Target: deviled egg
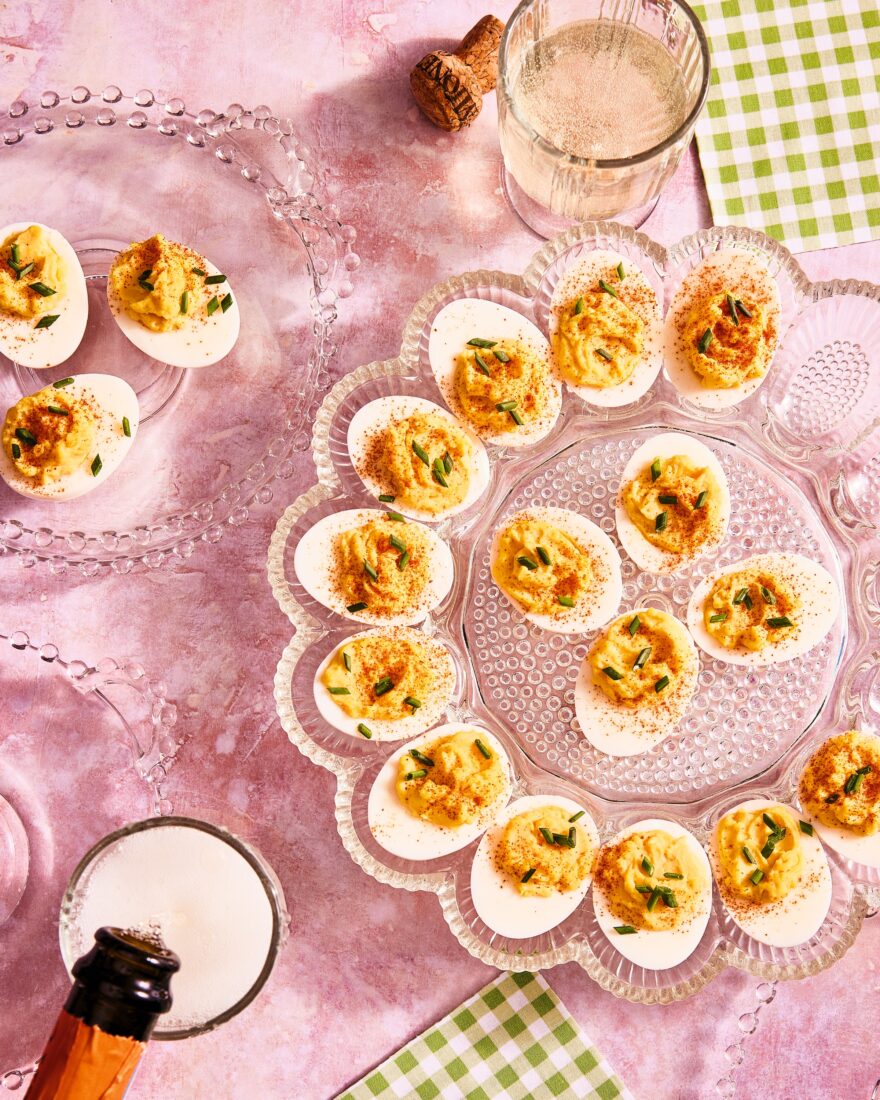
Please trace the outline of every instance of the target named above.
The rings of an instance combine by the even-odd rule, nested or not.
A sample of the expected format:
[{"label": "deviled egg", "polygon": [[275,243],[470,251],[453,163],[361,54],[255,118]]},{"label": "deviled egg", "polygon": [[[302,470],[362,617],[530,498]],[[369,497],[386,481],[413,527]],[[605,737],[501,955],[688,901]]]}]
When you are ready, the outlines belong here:
[{"label": "deviled egg", "polygon": [[493,579],[503,594],[531,622],[543,629],[561,633],[583,633],[602,625],[614,615],[620,603],[622,587],[619,555],[612,541],[596,524],[575,512],[562,508],[532,507],[513,514],[494,534],[491,549],[491,570]]},{"label": "deviled egg", "polygon": [[16,363],[36,370],[60,365],[74,353],[82,340],[88,317],[88,298],[85,278],[74,249],[59,231],[38,223],[22,222],[0,228],[0,352]]},{"label": "deviled egg", "polygon": [[225,357],[236,343],[240,328],[240,311],[226,276],[213,264],[194,250],[156,234],[146,240],[134,243],[118,254],[109,272],[107,290],[110,309],[123,334],[141,351],[160,362],[183,368],[207,367]]},{"label": "deviled egg", "polygon": [[634,964],[650,970],[666,970],[681,964],[696,950],[705,931],[711,911],[712,889],[709,862],[701,845],[685,828],[670,820],[648,819],[636,823],[623,830],[607,845],[600,849],[594,871],[592,898],[594,910],[599,927],[617,951]]},{"label": "deviled egg", "polygon": [[669,378],[681,395],[702,408],[717,409],[737,404],[754,393],[764,380],[776,351],[780,314],[779,289],[762,256],[757,252],[738,249],[725,249],[706,256],[686,277],[676,292],[666,316],[664,331],[664,357]]},{"label": "deviled egg", "polygon": [[586,739],[598,750],[610,756],[629,756],[644,753],[674,733],[689,706],[697,685],[699,662],[695,646],[686,628],[673,616],[661,610],[645,607],[626,612],[614,620],[597,638],[582,664],[575,686],[575,708],[577,720]]},{"label": "deviled egg", "polygon": [[294,551],[294,571],[301,584],[314,599],[344,617],[374,625],[390,626],[413,625],[420,622],[445,599],[452,585],[454,570],[452,555],[446,543],[431,529],[419,523],[407,521],[400,513],[369,509],[343,511],[325,516],[304,533]]},{"label": "deviled egg", "polygon": [[591,817],[580,805],[565,796],[534,795],[518,799],[503,810],[481,840],[474,857],[471,872],[471,896],[478,916],[495,933],[513,939],[522,939],[543,934],[566,920],[582,901],[590,887],[594,859],[599,843],[598,831]]},{"label": "deviled egg", "polygon": [[23,397],[7,411],[2,430],[2,456],[0,460],[0,475],[9,487],[21,495],[35,499],[70,500],[90,492],[105,481],[119,466],[131,448],[139,423],[138,401],[134,392],[124,380],[109,375],[86,374],[59,380],[34,394]]},{"label": "deviled egg", "polygon": [[648,440],[636,450],[624,469],[615,508],[618,537],[625,550],[640,568],[652,573],[671,573],[718,546],[725,537],[731,509],[730,496],[726,476],[715,454],[696,438],[679,433],[664,433]]},{"label": "deviled egg", "polygon": [[538,328],[520,313],[490,301],[472,298],[454,300],[439,311],[432,324],[428,352],[432,372],[445,401],[458,418],[468,425],[484,440],[511,447],[527,446],[544,438],[554,427],[561,408],[561,386],[551,370],[548,342]]},{"label": "deviled egg", "polygon": [[752,799],[723,814],[713,831],[710,847],[710,859],[723,903],[733,921],[748,935],[762,943],[781,948],[795,946],[809,940],[822,925],[830,907],[832,892],[831,874],[823,848],[809,823],[802,822],[792,808],[764,799]]},{"label": "deviled egg", "polygon": [[630,260],[610,250],[597,250],[588,253],[560,279],[552,295],[548,326],[555,370],[572,391],[591,404],[603,407],[619,407],[635,401],[651,388],[662,366],[662,316],[656,294],[641,270]]},{"label": "deviled egg", "polygon": [[687,623],[695,641],[702,650],[718,660],[737,665],[764,666],[800,657],[818,645],[832,628],[840,612],[841,597],[834,579],[823,566],[801,555],[787,553],[756,555],[712,573],[699,584],[692,595],[687,610]]},{"label": "deviled egg", "polygon": [[800,778],[799,797],[806,819],[815,829],[822,841],[846,859],[873,868],[880,868],[880,738],[872,734],[853,730],[835,735],[821,744],[809,759]]},{"label": "deviled egg", "polygon": [[430,522],[460,513],[476,502],[488,488],[491,468],[485,447],[475,434],[446,410],[423,398],[399,395],[375,399],[361,408],[350,421],[347,438],[349,454],[355,470],[369,491],[407,516]]},{"label": "deviled egg", "polygon": [[404,745],[389,757],[374,780],[368,799],[368,823],[373,836],[382,847],[393,855],[413,861],[427,861],[458,851],[479,837],[509,800],[512,785],[510,765],[506,752],[496,737],[483,727],[447,723]]},{"label": "deviled egg", "polygon": [[319,712],[331,726],[353,736],[380,741],[413,737],[436,723],[449,705],[456,683],[455,665],[449,652],[442,643],[416,630],[400,627],[378,629],[353,634],[331,651],[319,665],[313,680],[314,699]]}]

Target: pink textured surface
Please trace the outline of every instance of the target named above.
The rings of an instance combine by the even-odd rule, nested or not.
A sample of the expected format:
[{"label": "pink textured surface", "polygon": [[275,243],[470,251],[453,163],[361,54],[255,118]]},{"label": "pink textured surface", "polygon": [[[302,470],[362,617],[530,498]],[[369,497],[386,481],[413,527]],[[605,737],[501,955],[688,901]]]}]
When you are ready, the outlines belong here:
[{"label": "pink textured surface", "polygon": [[[492,972],[466,955],[448,933],[433,896],[401,893],[375,883],[352,865],[334,833],[332,777],[304,760],[289,746],[275,718],[271,692],[273,670],[290,630],[270,596],[264,569],[267,539],[285,499],[277,499],[245,529],[230,531],[219,546],[204,548],[177,571],[75,584],[4,561],[0,579],[4,627],[20,627],[82,659],[129,652],[169,684],[187,740],[170,788],[176,808],[205,813],[255,837],[281,876],[293,917],[291,938],[263,996],[241,1017],[212,1035],[182,1044],[152,1046],[130,1096],[134,1098],[330,1097],[487,981]],[[433,283],[457,271],[482,266],[520,270],[538,244],[500,200],[494,101],[490,98],[475,127],[459,136],[443,135],[423,121],[409,99],[406,73],[425,50],[465,31],[486,9],[468,0],[433,5],[421,0],[241,3],[109,4],[99,0],[20,0],[0,6],[0,101],[83,83],[96,89],[114,81],[130,92],[144,86],[182,96],[191,108],[263,103],[294,118],[325,169],[325,183],[359,233],[357,249],[364,261],[353,297],[343,304],[337,372],[395,353],[409,306]],[[880,1070],[875,1039],[880,1023],[880,922],[869,921],[854,949],[832,970],[809,981],[783,986],[767,1008],[736,1077],[738,1097],[867,1097]],[[598,990],[575,966],[550,972],[551,983],[637,1096],[712,1097],[716,1080],[729,1068],[723,1049],[741,1037],[736,1017],[755,1008],[755,979],[731,970],[689,1002],[669,1007],[631,1007]],[[666,244],[710,221],[697,159],[691,151],[645,229]],[[806,255],[802,264],[811,278],[879,277],[880,243]],[[313,480],[304,457],[290,496]]]}]

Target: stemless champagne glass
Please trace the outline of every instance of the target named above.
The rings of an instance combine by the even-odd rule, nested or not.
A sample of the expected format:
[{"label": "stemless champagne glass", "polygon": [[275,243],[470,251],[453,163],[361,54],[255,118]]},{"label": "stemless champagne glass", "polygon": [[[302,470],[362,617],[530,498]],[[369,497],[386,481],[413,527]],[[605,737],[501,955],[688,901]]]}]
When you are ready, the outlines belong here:
[{"label": "stemless champagne glass", "polygon": [[504,162],[504,184],[507,197],[520,217],[539,235],[550,236],[579,221],[612,218],[639,225],[650,213],[690,141],[709,88],[710,63],[707,39],[693,11],[681,0],[523,0],[508,23],[500,44],[498,91],[499,133]]}]

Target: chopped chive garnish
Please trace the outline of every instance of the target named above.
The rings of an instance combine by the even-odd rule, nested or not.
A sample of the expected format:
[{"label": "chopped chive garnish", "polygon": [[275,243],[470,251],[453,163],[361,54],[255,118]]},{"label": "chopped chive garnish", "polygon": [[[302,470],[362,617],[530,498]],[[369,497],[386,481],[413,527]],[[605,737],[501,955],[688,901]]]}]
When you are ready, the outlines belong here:
[{"label": "chopped chive garnish", "polygon": [[13,459],[18,460],[21,456],[21,450],[20,446],[16,443],[12,443],[11,447],[11,451]]},{"label": "chopped chive garnish", "polygon": [[552,833],[553,841],[557,846],[565,847],[569,846],[569,838],[567,834]]},{"label": "chopped chive garnish", "polygon": [[661,532],[667,528],[668,524],[668,511],[664,511],[656,515],[655,520],[655,532]]},{"label": "chopped chive garnish", "polygon": [[639,628],[640,624],[640,619],[637,614],[630,622],[628,626],[628,632],[631,637],[635,635]]},{"label": "chopped chive garnish", "polygon": [[400,552],[406,551],[407,547],[406,543],[396,534],[392,534],[389,538],[389,542],[392,547]]},{"label": "chopped chive garnish", "polygon": [[224,314],[231,307],[233,303],[233,299],[231,293],[227,293],[220,301],[221,310]]},{"label": "chopped chive garnish", "polygon": [[360,723],[356,726],[358,731],[363,736],[368,739],[372,739],[372,731],[364,723]]},{"label": "chopped chive garnish", "polygon": [[568,596],[559,596],[557,599],[558,604],[564,607],[571,608],[575,606],[575,598]]},{"label": "chopped chive garnish", "polygon": [[422,706],[422,702],[414,696],[405,696],[403,703],[408,706],[414,711],[418,709]]},{"label": "chopped chive garnish", "polygon": [[646,856],[641,859],[641,867],[645,874],[649,876],[652,876],[654,872],[654,866],[650,859]]},{"label": "chopped chive garnish", "polygon": [[585,307],[585,301],[583,297],[579,297],[575,303],[573,311],[574,315],[581,315]]},{"label": "chopped chive garnish", "polygon": [[477,366],[485,376],[490,376],[490,371],[488,365],[483,358],[478,352],[474,352],[474,359]]},{"label": "chopped chive garnish", "polygon": [[612,666],[605,666],[602,670],[607,677],[613,681],[620,681],[624,675]]},{"label": "chopped chive garnish", "polygon": [[677,495],[671,494],[660,494],[658,497],[658,501],[663,504],[678,504],[678,499]]},{"label": "chopped chive garnish", "polygon": [[762,819],[765,825],[774,833],[779,831],[780,827],[774,819],[765,811],[762,815]]},{"label": "chopped chive garnish", "polygon": [[703,507],[708,497],[708,490],[704,490],[699,493],[694,504],[694,510],[698,509]]},{"label": "chopped chive garnish", "polygon": [[207,315],[210,316],[219,309],[220,305],[218,298],[215,296],[208,301],[206,309]]},{"label": "chopped chive garnish", "polygon": [[363,601],[359,601],[348,605],[346,609],[349,613],[354,613],[359,612],[367,608],[367,603]]},{"label": "chopped chive garnish", "polygon": [[553,835],[548,828],[541,826],[543,827],[539,827],[539,831],[547,844],[553,845],[554,841],[553,839]]},{"label": "chopped chive garnish", "polygon": [[737,310],[744,316],[749,319],[753,318],[752,317],[752,313],[745,307],[741,299],[736,299],[735,302]]},{"label": "chopped chive garnish", "polygon": [[97,454],[90,465],[92,475],[96,477],[102,469],[103,464],[100,455]]},{"label": "chopped chive garnish", "polygon": [[405,571],[410,560],[410,553],[407,549],[398,557],[396,564],[398,571],[402,572]]},{"label": "chopped chive garnish", "polygon": [[760,854],[766,860],[768,860],[774,851],[776,844],[776,840],[775,836],[770,836],[762,848]]},{"label": "chopped chive garnish", "polygon": [[862,775],[866,775],[872,773],[873,769],[872,765],[866,765],[859,768],[856,774]]},{"label": "chopped chive garnish", "polygon": [[181,294],[180,301],[180,313],[185,314],[188,312],[189,296],[188,290],[186,290]]},{"label": "chopped chive garnish", "polygon": [[433,767],[435,763],[433,759],[422,753],[417,749],[411,749],[409,753],[417,762],[427,767]]},{"label": "chopped chive garnish", "polygon": [[54,289],[39,281],[32,283],[28,287],[42,297],[46,297],[54,295],[56,292]]},{"label": "chopped chive garnish", "polygon": [[375,696],[380,696],[392,691],[395,685],[390,677],[383,677],[374,684],[373,688]]},{"label": "chopped chive garnish", "polygon": [[585,815],[586,811],[585,810],[581,810],[570,816],[568,820],[571,823],[575,822]]},{"label": "chopped chive garnish", "polygon": [[342,651],[342,656],[343,664],[346,670],[347,671],[351,672],[352,668],[352,663],[350,654],[346,651]]},{"label": "chopped chive garnish", "polygon": [[645,884],[641,884],[635,886],[636,891],[644,895],[650,895],[654,889],[652,886]]},{"label": "chopped chive garnish", "polygon": [[602,290],[614,297],[618,298],[619,296],[616,290],[609,284],[605,280],[599,279],[599,285]]},{"label": "chopped chive garnish", "polygon": [[756,869],[750,876],[751,882],[756,885],[764,878],[764,872],[760,869]]},{"label": "chopped chive garnish", "polygon": [[511,418],[518,426],[522,426],[523,422],[522,416],[520,414],[516,409],[509,410],[509,414]]},{"label": "chopped chive garnish", "polygon": [[533,876],[536,872],[536,868],[532,867],[527,870],[524,875],[520,878],[521,883],[527,883]]},{"label": "chopped chive garnish", "polygon": [[386,503],[394,503],[396,498],[394,494],[380,494],[377,498],[379,502]]},{"label": "chopped chive garnish", "polygon": [[485,759],[491,759],[491,752],[478,737],[474,742],[476,748]]},{"label": "chopped chive garnish", "polygon": [[351,695],[350,689],[346,687],[335,686],[333,687],[328,687],[328,692],[332,695]]},{"label": "chopped chive garnish", "polygon": [[522,565],[530,571],[534,571],[538,569],[538,563],[531,558],[525,555],[521,555],[516,558],[518,564]]},{"label": "chopped chive garnish", "polygon": [[57,389],[64,388],[74,383],[74,377],[66,377],[68,378],[61,379],[53,383],[53,387]]},{"label": "chopped chive garnish", "polygon": [[404,516],[398,512],[394,511],[389,511],[386,516],[387,519],[398,522],[404,522]]},{"label": "chopped chive garnish", "polygon": [[568,834],[568,845],[572,848],[576,847],[577,832],[575,826],[572,825],[569,829]]},{"label": "chopped chive garnish", "polygon": [[551,556],[545,547],[538,545],[540,546],[536,546],[536,551],[542,563],[548,567],[551,563]]},{"label": "chopped chive garnish", "polygon": [[844,793],[849,794],[856,793],[864,780],[866,774],[870,774],[871,769],[869,765],[866,770],[865,768],[860,769],[848,777],[844,786]]},{"label": "chopped chive garnish", "polygon": [[443,456],[442,460],[444,471],[447,474],[451,473],[454,468],[454,463],[452,458],[447,451]]},{"label": "chopped chive garnish", "polygon": [[725,611],[723,612],[717,613],[710,616],[709,621],[711,623],[718,623],[726,621],[729,616],[729,612]]},{"label": "chopped chive garnish", "polygon": [[518,401],[515,399],[510,399],[496,403],[496,410],[500,412],[509,412],[516,408]]},{"label": "chopped chive garnish", "polygon": [[191,270],[193,274],[202,277],[206,276],[206,272],[200,268],[194,267]]},{"label": "chopped chive garnish", "polygon": [[55,405],[47,405],[47,411],[55,415],[65,416],[69,416],[69,410]]},{"label": "chopped chive garnish", "polygon": [[154,285],[145,279],[138,279],[139,286],[148,292],[153,292],[155,288]]},{"label": "chopped chive garnish", "polygon": [[825,804],[830,805],[835,803],[839,801],[840,795],[836,793],[830,795],[824,799]]},{"label": "chopped chive garnish", "polygon": [[468,341],[468,345],[482,349],[491,349],[496,345],[497,341],[480,338],[473,338]]},{"label": "chopped chive garnish", "polygon": [[670,680],[669,675],[665,675],[657,681],[654,686],[655,693],[659,693],[669,686]]},{"label": "chopped chive garnish", "polygon": [[493,355],[499,362],[504,363],[508,363],[510,360],[510,356],[502,349],[493,349]]},{"label": "chopped chive garnish", "polygon": [[685,876],[681,873],[673,872],[664,872],[663,877],[667,879],[678,880],[683,880]]},{"label": "chopped chive garnish", "polygon": [[617,270],[618,277],[622,280],[625,278],[625,271],[623,262],[621,261],[617,266],[616,270]]},{"label": "chopped chive garnish", "polygon": [[125,437],[130,438],[132,434],[130,422],[128,417],[124,416],[122,419],[122,430]]},{"label": "chopped chive garnish", "polygon": [[412,781],[416,779],[424,778],[427,774],[426,769],[422,768],[410,772],[405,775],[405,781]]},{"label": "chopped chive garnish", "polygon": [[35,329],[42,329],[51,327],[58,319],[60,315],[45,315],[34,325]]},{"label": "chopped chive garnish", "polygon": [[766,604],[774,604],[777,602],[774,594],[766,587],[762,585],[760,587],[760,591],[763,599]]},{"label": "chopped chive garnish", "polygon": [[378,573],[374,566],[365,558],[363,561],[363,568],[365,573],[374,581],[379,581]]},{"label": "chopped chive garnish", "polygon": [[752,864],[756,864],[756,861],[749,848],[744,845],[741,850],[743,856],[748,863]]},{"label": "chopped chive garnish", "polygon": [[427,466],[431,466],[431,461],[429,455],[417,440],[413,439],[412,444],[412,450],[421,461]]},{"label": "chopped chive garnish", "polygon": [[27,429],[19,427],[15,429],[15,436],[23,443],[27,446],[34,446],[37,442],[37,438]]},{"label": "chopped chive garnish", "polygon": [[799,828],[801,832],[805,834],[810,836],[814,835],[814,828],[812,824],[803,820],[799,820]]},{"label": "chopped chive garnish", "polygon": [[652,651],[652,646],[647,646],[641,649],[633,665],[633,669],[642,669],[648,661]]},{"label": "chopped chive garnish", "polygon": [[750,599],[748,587],[745,587],[738,590],[733,597],[733,605],[746,604],[747,607],[751,604],[746,602]]},{"label": "chopped chive garnish", "polygon": [[793,627],[792,621],[786,616],[775,616],[767,619],[766,623],[768,627],[775,628]]},{"label": "chopped chive garnish", "polygon": [[19,245],[17,243],[13,243],[10,250],[11,265],[18,265],[20,261]]},{"label": "chopped chive garnish", "polygon": [[624,935],[635,934],[637,931],[633,926],[629,925],[620,925],[618,926],[614,926],[614,931],[619,934]]},{"label": "chopped chive garnish", "polygon": [[16,279],[18,280],[31,272],[35,266],[35,262],[31,262],[19,269],[12,268],[16,271]]},{"label": "chopped chive garnish", "polygon": [[450,487],[446,478],[446,470],[442,459],[439,457],[434,460],[432,467],[432,476],[442,487],[446,488]]},{"label": "chopped chive garnish", "polygon": [[595,350],[597,355],[609,362],[613,361],[613,355],[604,348],[598,346]]},{"label": "chopped chive garnish", "polygon": [[661,892],[659,888],[655,887],[651,892],[646,903],[646,907],[648,911],[651,911],[655,908],[661,897]]},{"label": "chopped chive garnish", "polygon": [[650,468],[652,481],[656,481],[661,475],[661,464],[659,458],[656,458],[652,463]]},{"label": "chopped chive garnish", "polygon": [[223,274],[217,273],[219,274],[213,274],[205,277],[205,285],[215,285],[220,284],[226,281],[226,276]]},{"label": "chopped chive garnish", "polygon": [[711,328],[707,328],[698,342],[698,349],[701,354],[705,354],[714,337],[714,335]]},{"label": "chopped chive garnish", "polygon": [[739,319],[735,300],[732,294],[727,293],[726,298],[729,311],[734,325],[739,326]]},{"label": "chopped chive garnish", "polygon": [[677,908],[678,906],[677,898],[674,892],[669,888],[661,889],[661,895],[666,906],[670,908]]}]

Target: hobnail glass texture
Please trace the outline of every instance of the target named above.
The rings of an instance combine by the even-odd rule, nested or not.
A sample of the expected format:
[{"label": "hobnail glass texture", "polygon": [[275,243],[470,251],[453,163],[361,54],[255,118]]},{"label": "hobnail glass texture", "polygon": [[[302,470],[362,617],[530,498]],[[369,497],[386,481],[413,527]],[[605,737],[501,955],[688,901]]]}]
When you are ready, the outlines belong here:
[{"label": "hobnail glass texture", "polygon": [[[318,482],[282,514],[270,544],[268,570],[273,593],[297,631],[276,669],[275,696],[281,723],[298,750],[337,776],[336,815],[341,839],[352,858],[374,877],[402,889],[436,891],[450,929],[471,954],[498,968],[534,970],[573,960],[613,994],[649,1004],[688,997],[729,964],[771,980],[803,977],[828,967],[849,948],[880,885],[880,872],[844,860],[827,848],[834,883],[831,910],[816,937],[795,949],[775,949],[754,941],[732,923],[715,892],[710,922],[698,949],[685,963],[668,971],[650,972],[623,959],[597,928],[590,895],[561,926],[530,940],[504,940],[481,923],[472,906],[469,884],[473,844],[457,854],[421,864],[393,858],[376,843],[367,825],[366,806],[370,784],[396,743],[367,742],[332,730],[316,711],[311,684],[320,659],[360,626],[344,621],[305,595],[292,570],[297,539],[317,519],[333,511],[375,504],[352,468],[346,448],[347,425],[359,407],[378,396],[417,393],[443,403],[430,372],[426,348],[433,316],[451,300],[472,295],[510,306],[545,328],[550,296],[561,275],[586,249],[611,248],[639,264],[666,307],[686,273],[711,251],[729,247],[751,250],[770,268],[781,290],[781,345],[765,384],[737,407],[706,413],[682,400],[663,373],[647,396],[623,409],[597,409],[566,392],[558,425],[545,440],[523,453],[491,446],[492,476],[485,496],[471,509],[436,525],[456,557],[456,578],[450,595],[421,628],[450,647],[459,673],[456,691],[443,721],[482,723],[506,745],[516,777],[515,794],[565,794],[590,809],[604,842],[634,820],[660,816],[681,823],[704,844],[721,813],[752,796],[797,802],[797,777],[815,745],[840,729],[880,730],[880,675],[874,654],[880,638],[880,549],[867,508],[871,462],[880,466],[880,432],[873,430],[880,408],[880,339],[871,326],[879,290],[865,284],[810,284],[786,249],[755,231],[718,227],[686,238],[668,250],[633,230],[610,222],[578,226],[543,246],[522,275],[483,271],[464,273],[436,286],[413,308],[397,359],[361,367],[336,384],[319,409],[312,442]],[[781,550],[804,554],[826,565],[842,591],[842,614],[828,636],[802,659],[751,671],[702,656],[697,694],[679,731],[644,756],[612,759],[592,750],[575,724],[572,684],[593,636],[556,636],[526,624],[494,587],[487,564],[491,534],[506,515],[533,502],[571,507],[592,519],[616,541],[612,502],[625,461],[646,438],[666,429],[692,433],[716,452],[731,486],[732,510],[727,538],[717,550],[670,577],[646,574],[623,553],[623,608],[643,602],[680,615],[695,585],[712,569],[758,552]],[[848,349],[815,384],[845,394],[835,372],[853,372],[855,386],[868,363],[863,397],[819,430],[834,433],[835,445],[809,438],[792,411],[795,392],[779,382],[777,371],[796,373],[840,340],[839,317],[851,309],[865,318],[863,328],[847,328]]]}]

